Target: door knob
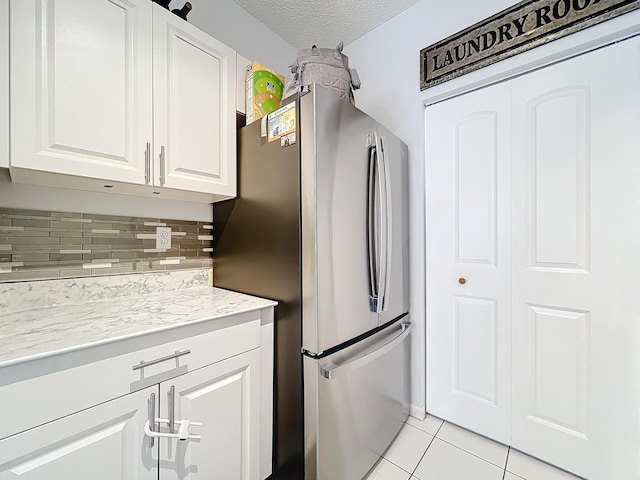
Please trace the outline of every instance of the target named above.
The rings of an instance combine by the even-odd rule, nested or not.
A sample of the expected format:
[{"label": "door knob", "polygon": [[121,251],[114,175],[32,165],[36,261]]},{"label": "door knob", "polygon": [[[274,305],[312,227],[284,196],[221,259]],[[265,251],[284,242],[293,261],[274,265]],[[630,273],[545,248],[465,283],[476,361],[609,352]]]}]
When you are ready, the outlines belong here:
[{"label": "door knob", "polygon": [[458,279],[459,284],[464,285],[466,283],[466,279],[462,277]]}]

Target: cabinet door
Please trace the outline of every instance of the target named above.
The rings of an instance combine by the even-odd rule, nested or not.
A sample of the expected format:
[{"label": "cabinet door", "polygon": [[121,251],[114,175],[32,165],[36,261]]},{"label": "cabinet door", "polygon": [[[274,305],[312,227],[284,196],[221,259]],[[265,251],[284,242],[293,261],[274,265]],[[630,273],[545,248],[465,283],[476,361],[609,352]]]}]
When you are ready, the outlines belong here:
[{"label": "cabinet door", "polygon": [[430,106],[425,111],[426,130],[427,315],[427,409],[430,413],[504,443],[510,442],[511,373],[510,246],[511,233],[510,182],[510,85],[506,82]]},{"label": "cabinet door", "polygon": [[163,8],[153,4],[154,54],[154,103],[155,167],[154,182],[157,186],[228,196],[236,196],[236,125],[235,121],[236,87],[236,55],[234,51]]},{"label": "cabinet door", "polygon": [[[159,387],[155,386],[102,404],[0,441],[0,480],[20,478],[34,480],[69,479],[73,478],[99,480],[153,480],[158,478],[157,463],[157,448],[150,448],[143,428],[148,416],[148,400],[151,393],[156,393]],[[41,401],[47,402],[45,393]]]},{"label": "cabinet door", "polygon": [[198,478],[214,478],[234,480],[259,480],[260,434],[260,359],[259,348],[189,373],[160,385],[161,411],[164,419],[169,417],[168,400],[172,385],[175,389],[175,419],[202,422],[203,426],[191,426],[191,434],[202,435],[200,440],[181,441],[173,439],[161,439],[160,450],[161,480],[172,480]]},{"label": "cabinet door", "polygon": [[66,0],[17,0],[11,2],[11,166],[20,168],[133,183],[145,183],[145,159],[146,143],[152,141],[151,40],[151,6],[149,0],[98,0],[88,1]]},{"label": "cabinet door", "polygon": [[0,0],[0,167],[9,168],[9,0]]}]

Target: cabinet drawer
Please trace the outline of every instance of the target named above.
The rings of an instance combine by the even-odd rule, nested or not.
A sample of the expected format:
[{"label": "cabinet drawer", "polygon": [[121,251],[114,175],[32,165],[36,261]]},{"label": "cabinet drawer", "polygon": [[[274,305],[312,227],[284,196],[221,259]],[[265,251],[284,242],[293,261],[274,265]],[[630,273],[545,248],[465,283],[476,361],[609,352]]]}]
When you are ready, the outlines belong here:
[{"label": "cabinet drawer", "polygon": [[[260,343],[260,310],[181,327],[102,345],[86,348],[0,369],[0,409],[3,413],[3,420],[0,424],[0,439],[112,399],[186,373],[258,347]],[[148,362],[175,354],[176,351],[189,353],[133,370],[142,361]]]},{"label": "cabinet drawer", "polygon": [[255,320],[221,330],[207,333],[151,347],[114,358],[109,366],[110,371],[117,372],[113,386],[124,393],[135,391],[230,357],[259,347],[260,343],[260,320],[257,314]]}]

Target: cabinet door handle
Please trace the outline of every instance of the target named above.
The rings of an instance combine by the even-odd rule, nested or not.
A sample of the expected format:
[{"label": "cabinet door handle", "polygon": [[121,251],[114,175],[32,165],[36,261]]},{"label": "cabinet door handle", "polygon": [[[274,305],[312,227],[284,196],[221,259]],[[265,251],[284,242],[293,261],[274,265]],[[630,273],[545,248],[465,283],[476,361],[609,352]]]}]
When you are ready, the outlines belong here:
[{"label": "cabinet door handle", "polygon": [[148,142],[146,143],[145,158],[145,184],[149,186],[150,180],[150,158],[151,160],[150,153],[150,143]]},{"label": "cabinet door handle", "polygon": [[180,357],[191,353],[190,349],[181,352],[176,349],[175,353],[170,355],[149,361],[141,360],[139,364],[135,365],[132,367],[134,371],[149,366]]},{"label": "cabinet door handle", "polygon": [[[147,423],[150,432],[155,432],[155,393],[151,393],[150,397],[148,401],[148,419]],[[149,435],[149,448],[154,447],[155,440],[155,436]]]},{"label": "cabinet door handle", "polygon": [[172,434],[176,433],[175,430],[175,386],[171,384],[168,394],[168,408],[169,420],[168,424],[169,428],[169,432]]},{"label": "cabinet door handle", "polygon": [[166,161],[165,158],[166,156],[165,151],[165,147],[161,145],[160,158],[160,185],[164,187],[165,181],[165,165]]}]

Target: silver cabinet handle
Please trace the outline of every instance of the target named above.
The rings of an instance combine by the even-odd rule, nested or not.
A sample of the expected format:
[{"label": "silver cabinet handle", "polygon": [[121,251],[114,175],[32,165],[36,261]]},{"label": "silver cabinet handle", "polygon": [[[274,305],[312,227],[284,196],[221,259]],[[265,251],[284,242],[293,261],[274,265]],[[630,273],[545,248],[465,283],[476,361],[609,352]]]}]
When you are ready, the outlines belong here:
[{"label": "silver cabinet handle", "polygon": [[149,186],[150,180],[150,159],[151,161],[150,152],[150,143],[148,142],[146,143],[145,158],[145,184]]},{"label": "silver cabinet handle", "polygon": [[341,365],[336,365],[329,361],[325,364],[319,363],[320,374],[324,377],[330,380],[355,370],[379,358],[395,348],[399,344],[410,334],[412,324],[404,322],[400,324],[402,331],[394,339],[382,346],[376,349],[366,350],[360,354],[353,360]]},{"label": "silver cabinet handle", "polygon": [[[148,401],[148,419],[147,423],[150,432],[155,432],[155,393],[151,393],[150,397]],[[149,436],[149,446],[150,448],[154,447],[154,436]]]},{"label": "silver cabinet handle", "polygon": [[166,160],[165,147],[161,145],[160,158],[160,185],[164,187],[165,181],[165,166]]},{"label": "silver cabinet handle", "polygon": [[175,433],[175,386],[171,384],[168,394],[168,400],[169,428],[169,432],[173,434]]},{"label": "silver cabinet handle", "polygon": [[175,353],[170,355],[149,361],[141,360],[139,364],[135,365],[132,367],[134,371],[149,366],[186,355],[191,353],[191,350],[186,350],[181,352],[176,349]]}]

